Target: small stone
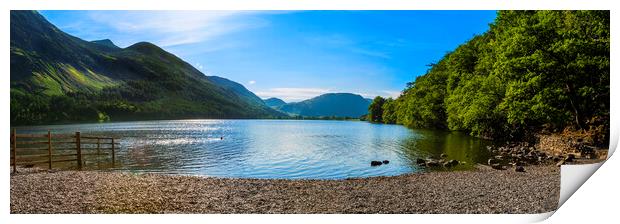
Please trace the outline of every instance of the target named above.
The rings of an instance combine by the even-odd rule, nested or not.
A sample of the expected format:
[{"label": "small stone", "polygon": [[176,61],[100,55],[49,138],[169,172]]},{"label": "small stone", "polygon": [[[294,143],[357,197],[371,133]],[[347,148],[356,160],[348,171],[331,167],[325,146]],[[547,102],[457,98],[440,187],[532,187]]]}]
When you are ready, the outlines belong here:
[{"label": "small stone", "polygon": [[499,165],[501,164],[496,163],[494,164],[493,164],[490,166],[494,169],[501,170],[503,170],[503,166]]},{"label": "small stone", "polygon": [[448,157],[447,156],[447,154],[443,153],[439,156],[442,158]]},{"label": "small stone", "polygon": [[389,160],[383,160],[382,163],[384,164],[388,164],[389,162]]},{"label": "small stone", "polygon": [[525,170],[523,166],[516,166],[515,169],[516,172],[525,172]]},{"label": "small stone", "polygon": [[558,167],[565,164],[565,160],[563,160],[559,161],[557,164],[556,162],[556,166],[558,166]]},{"label": "small stone", "polygon": [[421,165],[421,164],[425,164],[426,162],[426,160],[424,159],[419,158],[416,160],[416,164]]},{"label": "small stone", "polygon": [[568,154],[565,159],[566,162],[573,162],[575,158],[575,155],[573,154]]}]

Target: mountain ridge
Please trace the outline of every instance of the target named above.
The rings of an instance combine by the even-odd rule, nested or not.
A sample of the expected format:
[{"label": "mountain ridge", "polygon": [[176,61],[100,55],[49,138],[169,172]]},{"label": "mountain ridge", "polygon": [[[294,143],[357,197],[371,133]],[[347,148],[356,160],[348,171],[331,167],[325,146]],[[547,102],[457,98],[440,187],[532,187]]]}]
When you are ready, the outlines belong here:
[{"label": "mountain ridge", "polygon": [[263,101],[266,105],[271,107],[274,108],[287,104],[286,102],[281,99],[275,97],[271,97],[271,98],[264,99]]},{"label": "mountain ridge", "polygon": [[103,44],[86,41],[63,32],[48,21],[36,11],[20,11],[14,10],[10,12],[11,60],[11,124],[37,124],[90,121],[152,119],[201,118],[264,118],[284,116],[284,114],[266,106],[258,97],[236,82],[207,76],[180,58],[151,43],[139,42],[126,48],[116,48]]},{"label": "mountain ridge", "polygon": [[298,102],[290,103],[276,107],[279,110],[293,115],[315,117],[346,117],[357,118],[366,114],[370,103],[368,100],[357,94],[349,93],[326,93],[313,98]]}]

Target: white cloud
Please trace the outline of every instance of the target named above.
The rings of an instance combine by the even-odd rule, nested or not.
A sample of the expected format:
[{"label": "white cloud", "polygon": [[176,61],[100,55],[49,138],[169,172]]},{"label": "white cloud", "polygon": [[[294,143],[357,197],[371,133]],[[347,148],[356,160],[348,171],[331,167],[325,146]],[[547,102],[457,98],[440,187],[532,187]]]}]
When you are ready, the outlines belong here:
[{"label": "white cloud", "polygon": [[261,12],[251,11],[95,11],[90,14],[90,18],[122,33],[143,35],[148,34],[152,36],[157,37],[156,44],[164,47],[195,43],[211,40],[217,37],[242,30],[260,27],[267,25],[267,21],[253,16]]},{"label": "white cloud", "polygon": [[197,68],[200,70],[204,69],[203,68],[203,67],[200,63],[196,63],[195,66]]},{"label": "white cloud", "polygon": [[395,99],[395,98],[399,97],[402,93],[401,91],[397,91],[383,90],[384,91],[380,91],[386,95],[382,95],[385,97],[391,97]]},{"label": "white cloud", "polygon": [[363,96],[363,97],[372,99],[377,96],[381,96],[385,98],[391,98],[395,99],[401,95],[401,91],[386,90],[382,90],[380,91],[363,93],[359,94]]},{"label": "white cloud", "polygon": [[251,80],[247,82],[249,83],[247,84],[252,85],[256,83],[256,81],[255,80]]},{"label": "white cloud", "polygon": [[333,92],[329,89],[319,88],[273,88],[263,91],[256,91],[255,94],[262,98],[266,98],[275,97],[279,98],[287,102],[293,102],[300,101],[312,98],[322,94]]}]

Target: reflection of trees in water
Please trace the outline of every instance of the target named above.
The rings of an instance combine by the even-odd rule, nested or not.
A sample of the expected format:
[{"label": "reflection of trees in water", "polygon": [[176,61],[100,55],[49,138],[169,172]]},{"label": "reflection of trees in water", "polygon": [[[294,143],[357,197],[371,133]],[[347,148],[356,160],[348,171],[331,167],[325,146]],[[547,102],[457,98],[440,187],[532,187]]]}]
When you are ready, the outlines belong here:
[{"label": "reflection of trees in water", "polygon": [[484,163],[489,158],[490,154],[486,149],[486,146],[492,143],[489,141],[469,136],[463,133],[443,131],[423,130],[412,130],[413,133],[410,138],[403,139],[401,143],[405,152],[405,156],[409,159],[411,164],[415,165],[415,160],[419,158],[426,158],[430,157],[439,159],[442,153],[448,155],[447,159],[454,159],[467,162],[469,166],[474,165],[476,163]]}]

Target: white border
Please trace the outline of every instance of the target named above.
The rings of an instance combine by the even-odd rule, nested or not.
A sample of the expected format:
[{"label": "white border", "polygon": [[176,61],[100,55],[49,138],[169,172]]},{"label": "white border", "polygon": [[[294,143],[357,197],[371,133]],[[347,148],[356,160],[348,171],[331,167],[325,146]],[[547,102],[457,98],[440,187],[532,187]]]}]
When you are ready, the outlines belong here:
[{"label": "white border", "polygon": [[[9,127],[9,86],[9,14],[8,9],[35,9],[39,10],[74,9],[180,10],[316,10],[320,9],[341,10],[404,10],[408,9],[427,10],[489,10],[512,9],[583,9],[612,10],[612,33],[614,33],[614,22],[616,17],[614,1],[596,0],[524,0],[514,1],[492,0],[325,0],[267,0],[255,1],[245,0],[229,1],[199,0],[41,0],[22,0],[18,1],[2,1],[2,12],[0,16],[3,31],[0,35],[0,43],[5,52],[0,60],[4,71],[2,77],[5,88],[0,88],[2,96],[0,104],[5,106],[0,108],[4,126]],[[254,223],[258,222],[283,223],[354,223],[430,222],[487,223],[517,223],[543,220],[551,214],[525,215],[146,215],[53,215],[49,216],[33,215],[9,215],[9,170],[7,169],[2,175],[3,180],[1,188],[5,190],[0,193],[4,202],[0,206],[3,215],[0,219],[9,223],[108,223],[112,222],[129,223],[143,222],[156,223],[176,223],[233,222]],[[565,210],[576,212],[563,213],[564,207],[551,220],[563,222],[575,221],[575,216],[588,218],[582,220],[609,220],[605,217],[615,218],[613,213],[600,214],[601,207],[582,204],[568,200],[565,206],[574,206]],[[595,175],[597,182],[586,183],[583,187],[596,192],[587,192],[602,197],[613,190],[610,186],[617,186],[618,165],[615,161],[614,164],[604,164],[601,169],[606,176]],[[613,151],[618,141],[618,128],[620,124],[612,115],[611,126]],[[8,139],[0,138],[6,153],[1,153],[2,161],[8,161]],[[617,98],[617,80],[612,76],[612,99]],[[1,129],[0,134],[8,137],[9,129]],[[571,176],[563,167],[562,178]],[[612,114],[617,114],[617,109],[612,103]],[[595,200],[588,203],[604,202],[609,200]],[[600,192],[595,189],[608,189],[608,192]],[[616,43],[617,38],[612,34],[612,42]],[[615,52],[612,51],[612,58],[617,58]],[[620,198],[615,192],[615,198],[616,202]],[[587,210],[593,207],[598,210]],[[615,70],[612,64],[612,74]]]}]

